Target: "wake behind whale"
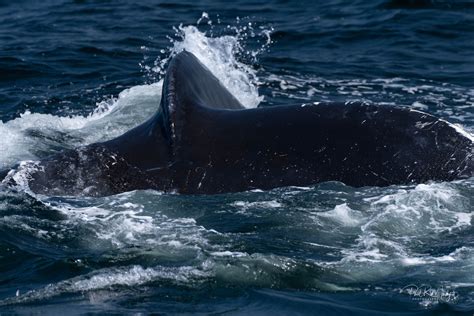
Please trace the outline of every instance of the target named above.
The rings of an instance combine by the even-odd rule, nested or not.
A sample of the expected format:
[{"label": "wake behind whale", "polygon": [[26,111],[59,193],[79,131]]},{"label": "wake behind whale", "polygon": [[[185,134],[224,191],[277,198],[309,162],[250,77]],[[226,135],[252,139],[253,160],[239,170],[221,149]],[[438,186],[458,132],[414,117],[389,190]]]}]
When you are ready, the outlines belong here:
[{"label": "wake behind whale", "polygon": [[164,80],[162,98],[158,111],[145,123],[112,140],[62,152],[37,163],[21,166],[19,171],[11,171],[3,183],[15,183],[15,172],[25,172],[29,188],[34,192],[51,195],[86,195],[101,196],[139,189],[153,189],[190,194],[208,194],[272,188],[293,185],[308,185],[325,181],[340,181],[352,186],[381,186],[425,182],[431,180],[448,181],[472,176],[474,170],[472,137],[450,124],[426,113],[408,109],[360,103],[319,103],[266,107],[246,109],[193,54],[183,51],[171,60]]}]

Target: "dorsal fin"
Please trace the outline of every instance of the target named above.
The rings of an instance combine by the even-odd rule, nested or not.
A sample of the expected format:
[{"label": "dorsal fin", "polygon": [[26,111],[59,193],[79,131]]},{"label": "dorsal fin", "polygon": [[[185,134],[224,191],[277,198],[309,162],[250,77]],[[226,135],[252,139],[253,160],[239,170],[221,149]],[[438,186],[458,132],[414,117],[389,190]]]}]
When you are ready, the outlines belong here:
[{"label": "dorsal fin", "polygon": [[186,120],[182,117],[190,107],[198,107],[206,109],[225,110],[235,110],[244,109],[243,105],[233,96],[211,72],[208,68],[201,63],[191,52],[183,51],[173,57],[168,67],[166,75],[164,79],[162,97],[159,112],[162,123],[166,133],[170,140],[175,139],[181,122]]}]

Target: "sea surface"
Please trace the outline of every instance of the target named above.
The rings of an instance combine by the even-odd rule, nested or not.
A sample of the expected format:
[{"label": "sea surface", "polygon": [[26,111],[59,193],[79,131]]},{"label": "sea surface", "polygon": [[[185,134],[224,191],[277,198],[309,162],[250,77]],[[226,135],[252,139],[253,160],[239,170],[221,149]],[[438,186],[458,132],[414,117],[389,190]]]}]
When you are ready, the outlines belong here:
[{"label": "sea surface", "polygon": [[[13,188],[0,184],[0,314],[148,314],[301,315],[449,315],[474,313],[474,179],[451,182],[432,182],[419,185],[353,188],[333,181],[308,187],[292,187],[217,195],[190,196],[152,191],[136,191],[100,198],[33,195],[25,181]],[[425,111],[459,125],[471,134],[474,130],[474,1],[453,0],[255,1],[235,0],[116,1],[0,0],[0,169],[13,169],[18,163],[37,160],[62,150],[110,139],[145,121],[157,109],[161,96],[162,77],[171,56],[184,49],[194,53],[247,108],[318,101],[345,101],[358,100]]]}]

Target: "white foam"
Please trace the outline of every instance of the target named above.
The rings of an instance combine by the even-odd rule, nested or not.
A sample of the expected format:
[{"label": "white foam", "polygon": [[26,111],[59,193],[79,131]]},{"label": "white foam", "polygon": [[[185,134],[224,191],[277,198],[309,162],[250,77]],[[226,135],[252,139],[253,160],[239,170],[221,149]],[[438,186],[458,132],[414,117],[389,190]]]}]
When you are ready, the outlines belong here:
[{"label": "white foam", "polygon": [[173,268],[164,267],[146,268],[137,265],[129,267],[113,268],[99,270],[89,274],[58,282],[37,290],[28,291],[21,295],[19,289],[14,297],[1,301],[0,305],[15,303],[22,303],[45,299],[67,293],[76,293],[107,289],[113,286],[139,286],[153,281],[162,280],[170,281],[176,284],[191,286],[191,281],[198,281],[207,275],[206,272],[193,267],[186,266]]},{"label": "white foam", "polygon": [[[36,160],[46,153],[50,153],[53,148],[75,147],[99,141],[104,141],[117,136],[146,120],[158,107],[161,98],[162,80],[152,84],[135,86],[124,90],[115,98],[108,98],[96,105],[96,109],[91,113],[83,115],[65,116],[24,112],[20,117],[4,123],[0,121],[0,134],[2,138],[0,145],[0,169],[5,169],[22,160]],[[183,50],[189,51],[196,55],[221,81],[242,104],[247,107],[256,107],[264,98],[258,95],[256,71],[249,66],[237,61],[237,55],[245,53],[255,56],[259,53],[261,49],[256,51],[245,51],[242,45],[243,38],[238,36],[243,29],[235,28],[237,34],[217,37],[209,36],[194,26],[180,26],[177,30],[180,39],[172,41],[171,46],[168,50],[169,56],[156,61],[155,72],[163,72],[170,57]],[[269,30],[261,29],[261,35],[267,37],[267,42],[262,47],[270,44]],[[208,14],[203,14],[203,19],[208,19]]]},{"label": "white foam", "polygon": [[245,209],[253,207],[260,208],[277,208],[282,207],[282,204],[275,200],[271,200],[267,201],[259,201],[255,202],[241,201],[237,201],[232,204],[232,205],[240,207],[245,208]]},{"label": "white foam", "polygon": [[216,252],[212,252],[211,255],[218,257],[244,257],[249,255],[246,253],[241,252],[223,251],[220,251]]},{"label": "white foam", "polygon": [[353,222],[350,214],[353,210],[347,208],[345,204],[339,205],[334,209],[324,213],[323,217],[338,221],[343,225],[348,223],[360,228],[352,245],[346,245],[338,252],[343,256],[339,260],[332,262],[319,262],[325,266],[330,267],[339,273],[346,275],[352,280],[363,281],[382,280],[388,276],[403,275],[407,269],[415,266],[421,271],[436,271],[427,273],[443,272],[443,265],[448,264],[463,268],[466,272],[456,274],[457,277],[466,279],[467,274],[472,274],[472,269],[468,268],[472,265],[472,249],[467,247],[461,247],[447,254],[439,253],[426,246],[439,239],[451,234],[471,229],[473,215],[470,211],[470,200],[459,192],[456,184],[450,183],[419,184],[414,187],[404,187],[394,188],[391,194],[384,190],[381,196],[367,197],[363,199],[367,204],[364,211],[358,211],[357,215],[358,223]]},{"label": "white foam", "polygon": [[402,258],[401,263],[405,266],[410,266],[421,265],[426,263],[426,261],[421,258],[412,258],[406,257],[408,258]]},{"label": "white foam", "polygon": [[121,92],[117,98],[111,99],[98,103],[96,110],[89,114],[65,117],[48,114],[32,113],[26,110],[20,117],[4,123],[0,121],[0,133],[2,137],[0,152],[0,169],[6,168],[21,160],[33,160],[38,159],[38,152],[48,151],[50,147],[75,147],[113,138],[144,121],[158,108],[161,96],[161,88],[162,82],[152,84],[132,87]]},{"label": "white foam", "polygon": [[[174,42],[170,50],[171,56],[185,50],[194,54],[223,84],[245,107],[251,108],[255,107],[263,100],[263,96],[259,96],[256,84],[257,80],[256,71],[249,66],[242,63],[237,60],[237,55],[243,51],[242,45],[238,36],[229,36],[211,37],[202,32],[196,26],[179,26],[176,31],[181,40]],[[156,72],[163,72],[168,59],[164,59],[157,62]]]},{"label": "white foam", "polygon": [[260,212],[249,212],[249,210],[260,209],[258,210],[266,209],[264,210],[273,209],[277,209],[282,207],[283,205],[279,202],[275,200],[272,200],[268,201],[258,201],[254,202],[242,201],[237,201],[232,203],[231,205],[238,208],[237,213],[252,216],[261,216]]},{"label": "white foam", "polygon": [[422,103],[418,101],[415,101],[412,105],[412,107],[417,108],[421,110],[424,110],[425,111],[429,109],[429,107],[425,104]]},{"label": "white foam", "polygon": [[316,213],[318,216],[328,218],[339,223],[344,226],[352,227],[356,226],[360,223],[362,218],[360,213],[352,209],[345,203],[342,204],[338,205],[332,210],[327,212],[320,213],[322,212]]}]

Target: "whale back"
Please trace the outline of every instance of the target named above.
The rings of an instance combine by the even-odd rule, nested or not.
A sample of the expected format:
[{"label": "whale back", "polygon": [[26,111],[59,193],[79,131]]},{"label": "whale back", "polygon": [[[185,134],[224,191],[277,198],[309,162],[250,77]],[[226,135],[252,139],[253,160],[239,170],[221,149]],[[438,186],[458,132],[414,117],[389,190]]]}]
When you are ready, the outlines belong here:
[{"label": "whale back", "polygon": [[474,176],[474,147],[472,137],[455,126],[428,114],[405,108],[353,102],[345,103],[318,103],[264,107],[245,109],[239,102],[199,60],[189,52],[181,52],[171,60],[163,85],[163,92],[158,110],[149,120],[115,139],[64,152],[41,162],[40,169],[29,183],[35,193],[104,195],[132,190],[149,188],[184,193],[203,193],[208,194],[272,188],[291,185],[304,186],[326,181],[339,181],[352,186],[382,186],[396,184],[420,183],[432,180],[447,181]]},{"label": "whale back", "polygon": [[170,145],[173,177],[172,187],[183,193],[214,193],[246,190],[256,188],[264,189],[290,185],[307,185],[318,182],[336,180],[355,186],[401,184],[433,180],[451,180],[472,175],[472,141],[447,123],[428,114],[404,108],[356,103],[326,103],[301,106],[290,105],[245,109],[206,67],[190,52],[183,52],[173,58],[165,78],[159,115]]}]

